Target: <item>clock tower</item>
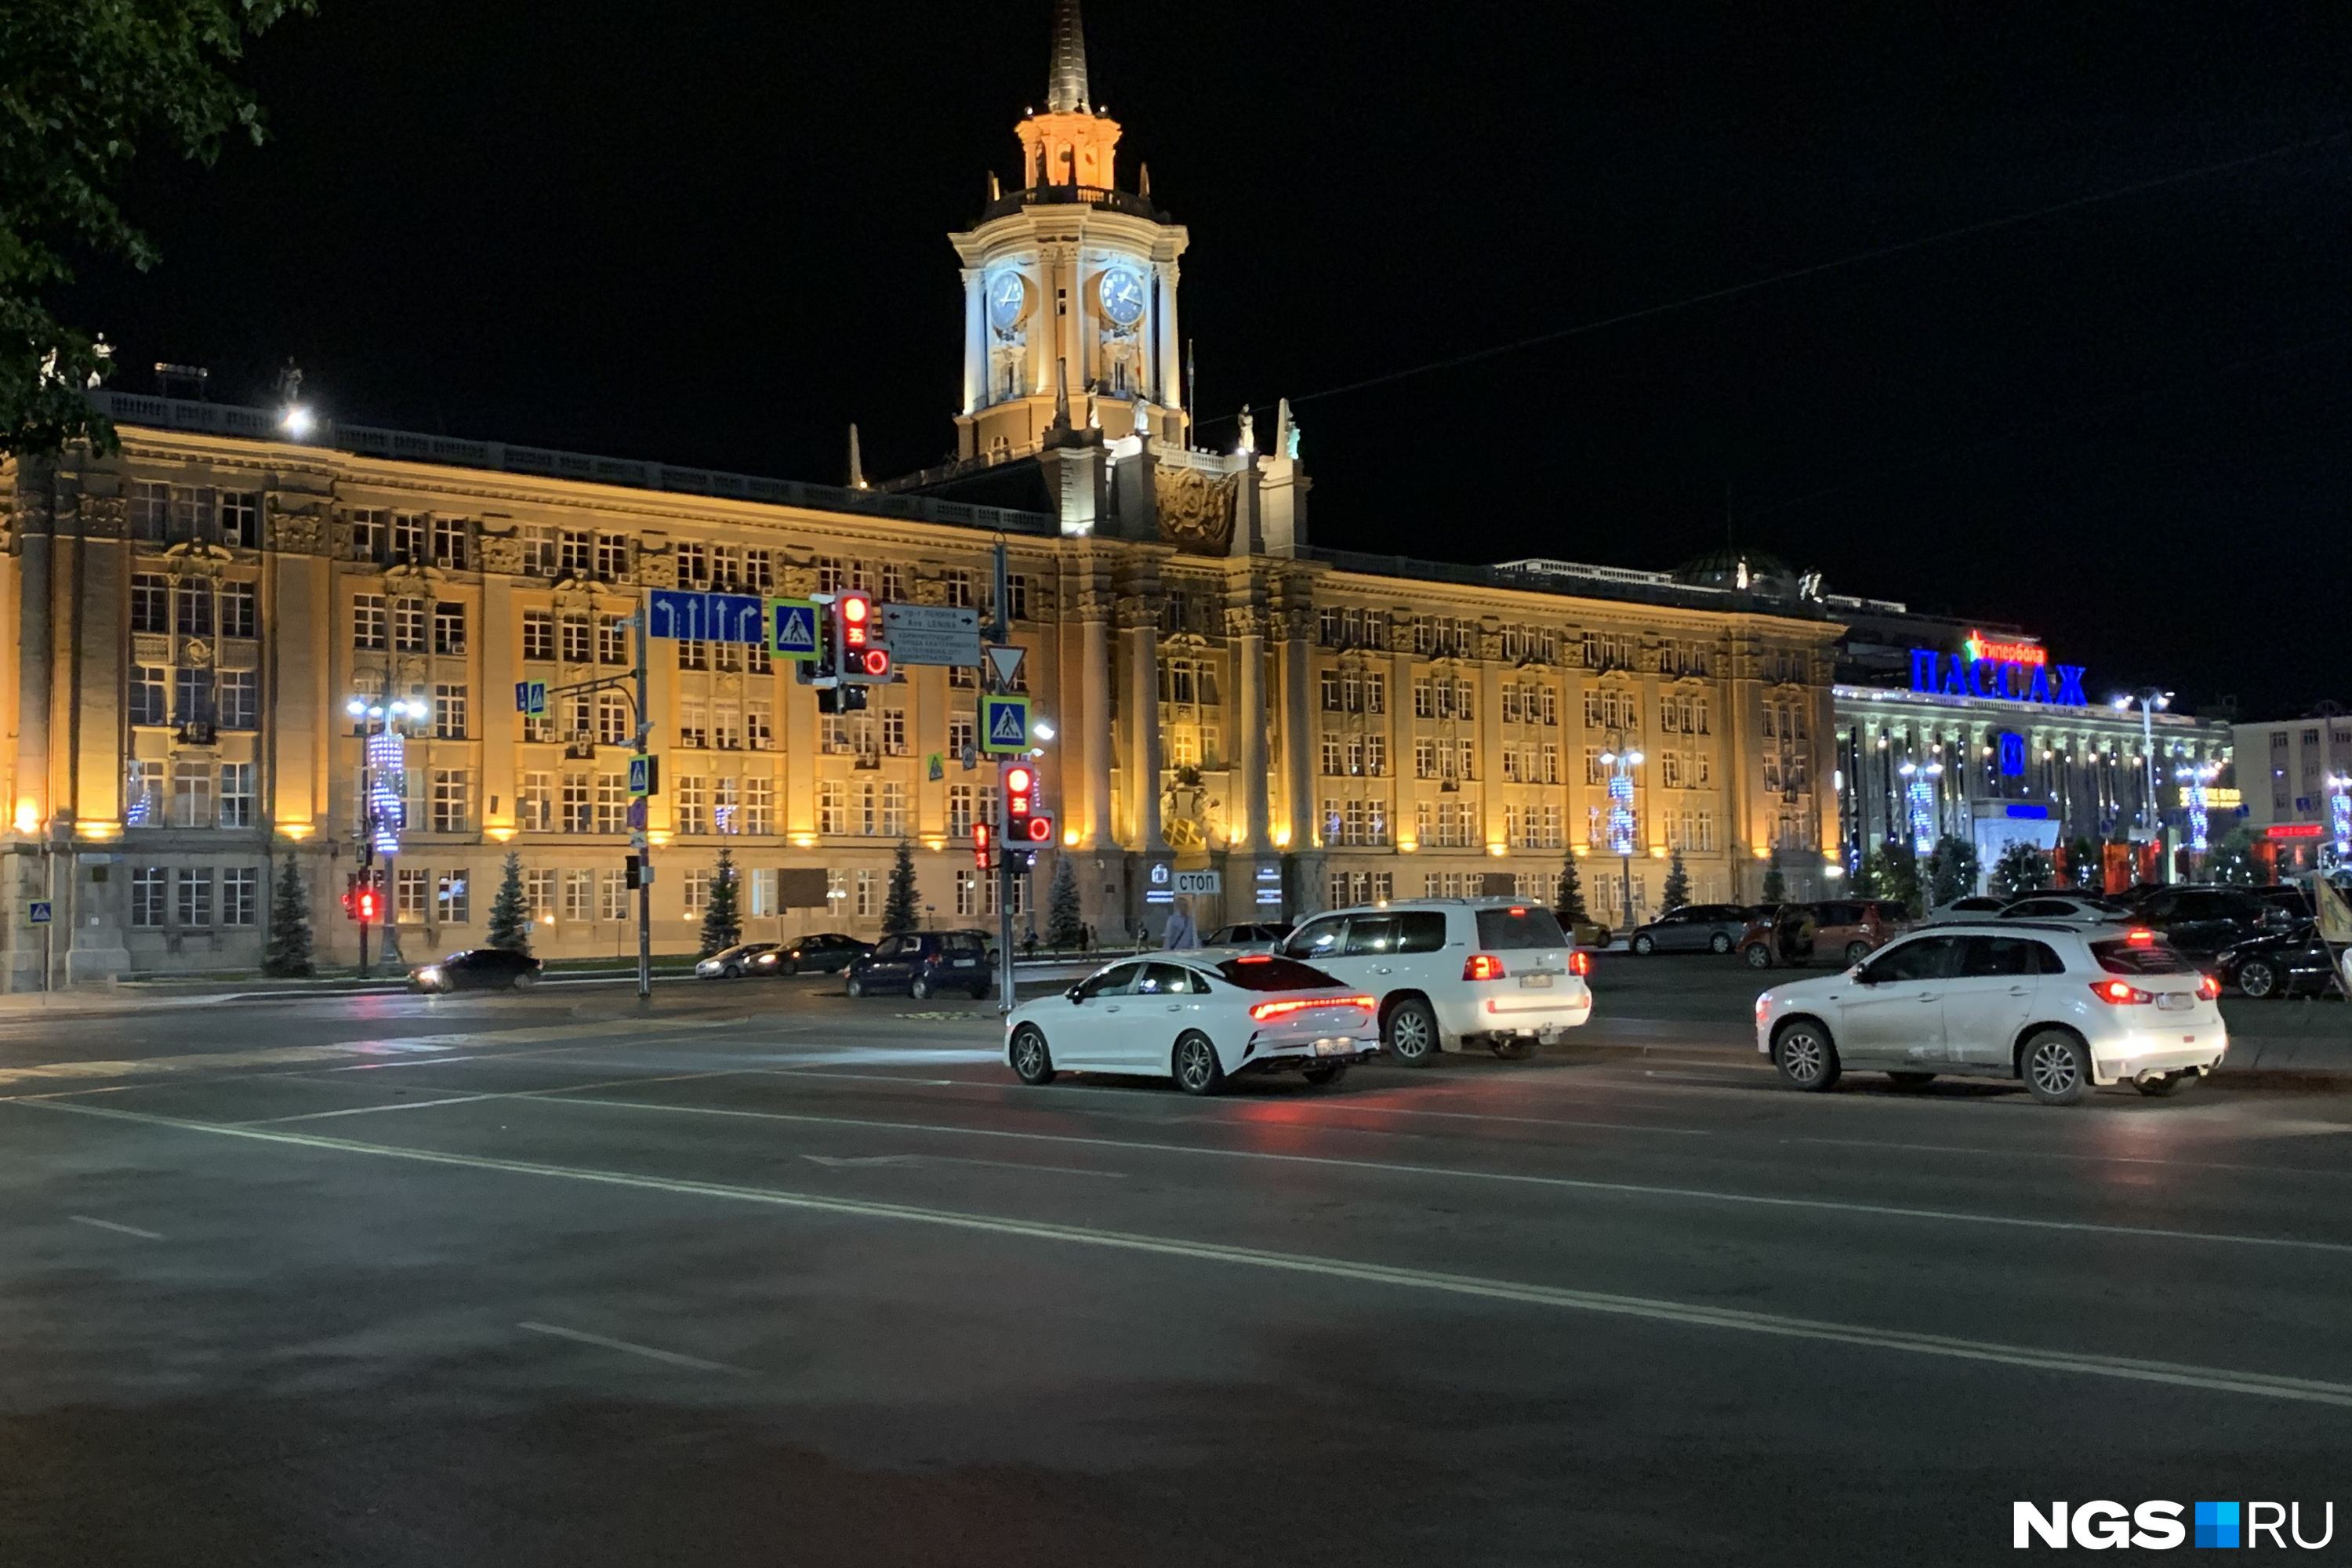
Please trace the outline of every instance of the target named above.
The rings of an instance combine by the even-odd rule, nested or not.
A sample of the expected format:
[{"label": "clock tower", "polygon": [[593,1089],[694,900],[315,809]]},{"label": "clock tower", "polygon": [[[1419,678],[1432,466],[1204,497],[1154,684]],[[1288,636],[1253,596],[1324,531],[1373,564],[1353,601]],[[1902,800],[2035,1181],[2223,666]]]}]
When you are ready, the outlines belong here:
[{"label": "clock tower", "polygon": [[1115,160],[1122,128],[1091,103],[1078,0],[1057,0],[1045,109],[1029,112],[1015,128],[1023,158],[1020,187],[1004,191],[991,175],[991,201],[971,230],[950,236],[962,264],[965,348],[961,408],[957,417],[959,458],[1002,461],[1040,452],[1055,429],[1098,427],[1108,441],[1145,433],[1150,439],[1181,447],[1187,436],[1176,296],[1186,231],[1151,205],[1147,171],[1130,192],[1118,187]]}]

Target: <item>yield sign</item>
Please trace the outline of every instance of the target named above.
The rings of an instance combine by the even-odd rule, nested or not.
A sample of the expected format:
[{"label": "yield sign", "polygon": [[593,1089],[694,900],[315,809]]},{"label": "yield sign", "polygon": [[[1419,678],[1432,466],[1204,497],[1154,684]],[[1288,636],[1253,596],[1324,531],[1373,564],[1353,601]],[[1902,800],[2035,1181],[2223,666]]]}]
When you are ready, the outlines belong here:
[{"label": "yield sign", "polygon": [[990,645],[984,651],[996,679],[996,685],[1000,690],[1012,690],[1018,682],[1025,657],[1025,649],[1020,647]]}]

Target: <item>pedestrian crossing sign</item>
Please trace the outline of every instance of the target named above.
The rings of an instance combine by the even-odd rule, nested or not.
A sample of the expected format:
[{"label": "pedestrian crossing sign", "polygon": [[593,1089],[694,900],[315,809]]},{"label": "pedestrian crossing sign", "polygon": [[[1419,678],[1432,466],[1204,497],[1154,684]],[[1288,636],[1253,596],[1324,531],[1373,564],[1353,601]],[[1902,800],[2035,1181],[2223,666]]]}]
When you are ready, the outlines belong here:
[{"label": "pedestrian crossing sign", "polygon": [[790,660],[811,660],[818,654],[818,627],[817,606],[810,600],[774,598],[768,600],[770,650],[774,657]]},{"label": "pedestrian crossing sign", "polygon": [[981,708],[982,751],[993,754],[1015,754],[1029,750],[1029,700],[1024,697],[990,695],[982,697]]}]

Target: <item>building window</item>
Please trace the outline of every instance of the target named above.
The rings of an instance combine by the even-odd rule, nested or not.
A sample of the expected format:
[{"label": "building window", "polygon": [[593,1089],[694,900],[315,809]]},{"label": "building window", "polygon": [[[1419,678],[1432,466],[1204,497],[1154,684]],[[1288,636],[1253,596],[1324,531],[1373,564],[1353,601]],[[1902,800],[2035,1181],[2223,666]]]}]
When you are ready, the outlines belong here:
[{"label": "building window", "polygon": [[818,832],[827,835],[839,835],[847,832],[844,785],[836,781],[819,781],[816,790]]},{"label": "building window", "polygon": [[681,542],[677,548],[677,577],[681,585],[698,589],[707,589],[710,584],[709,551],[706,544],[697,542]]},{"label": "building window", "polygon": [[156,826],[163,824],[163,763],[156,760],[133,760],[128,763],[124,804],[124,822],[126,826]]},{"label": "building window", "polygon": [[1326,670],[1319,673],[1320,709],[1327,712],[1341,712],[1340,678],[1337,670]]},{"label": "building window", "polygon": [[[597,661],[606,665],[624,666],[631,662],[626,628],[622,616],[604,614],[597,621]],[[585,660],[584,647],[581,659]]]},{"label": "building window", "polygon": [[245,828],[255,825],[254,763],[222,763],[219,772],[218,825],[225,828]]},{"label": "building window", "polygon": [[616,582],[625,578],[628,571],[628,538],[623,534],[599,533],[595,540],[594,572],[596,576],[606,581]]},{"label": "building window", "polygon": [[765,837],[774,832],[774,784],[772,779],[754,777],[745,781],[742,814],[742,831],[748,835]]},{"label": "building window", "polygon": [[160,929],[165,925],[166,898],[166,873],[163,868],[142,867],[133,870],[131,879],[131,925],[139,929]]},{"label": "building window", "polygon": [[877,879],[873,870],[861,868],[855,873],[856,888],[856,913],[860,920],[874,919],[879,910],[876,894]]},{"label": "building window", "polygon": [[131,671],[130,688],[130,722],[136,726],[163,726],[170,722],[166,668],[155,666],[134,666]]},{"label": "building window", "polygon": [[391,554],[394,562],[404,563],[422,563],[425,557],[429,533],[426,518],[419,514],[394,514],[391,526]]},{"label": "building window", "polygon": [[186,578],[177,581],[174,589],[174,630],[181,636],[210,637],[214,630],[214,602],[213,584],[209,579]]},{"label": "building window", "polygon": [[159,542],[163,540],[169,522],[170,488],[164,483],[133,482],[129,494],[129,522],[131,539]]},{"label": "building window", "polygon": [[422,600],[404,599],[393,603],[393,645],[394,651],[422,653],[425,649],[425,607]]},{"label": "building window", "polygon": [[856,832],[863,837],[878,837],[880,833],[880,795],[877,785],[869,782],[857,786],[857,800]]},{"label": "building window", "polygon": [[434,613],[434,650],[437,655],[462,656],[467,652],[466,608],[462,604],[444,602],[436,604]]},{"label": "building window", "polygon": [[183,928],[207,927],[213,925],[213,871],[211,868],[180,868],[176,874],[176,923]]},{"label": "building window", "polygon": [[175,542],[212,542],[214,536],[214,491],[208,488],[173,487],[172,508],[170,536]]},{"label": "building window", "polygon": [[950,784],[947,793],[947,832],[950,837],[970,839],[974,821],[974,788],[969,784]]},{"label": "building window", "polygon": [[212,827],[215,821],[212,794],[215,783],[213,764],[201,762],[179,762],[173,765],[170,826],[176,827]]},{"label": "building window", "polygon": [[976,719],[970,717],[950,719],[947,728],[947,752],[950,759],[960,760],[976,749]]},{"label": "building window", "polygon": [[721,835],[733,835],[741,832],[741,820],[740,783],[736,778],[721,776],[714,780],[712,816],[714,830]]},{"label": "building window", "polygon": [[221,889],[221,924],[226,927],[250,928],[259,925],[260,874],[258,868],[224,868]]},{"label": "building window", "polygon": [[215,710],[214,700],[215,672],[208,668],[179,668],[174,672],[174,703],[173,722],[183,724],[215,722]]},{"label": "building window", "polygon": [[567,833],[586,833],[594,831],[590,777],[586,773],[565,773],[562,780],[562,830]]},{"label": "building window", "polygon": [[552,826],[552,783],[551,773],[543,772],[525,772],[520,776],[518,801],[519,826],[525,831],[547,831]]},{"label": "building window", "polygon": [[434,688],[434,718],[436,737],[444,740],[465,740],[468,733],[468,689],[463,684],[439,683]]},{"label": "building window", "polygon": [[627,819],[630,802],[626,775],[621,773],[602,773],[596,775],[594,813],[595,831],[604,834],[618,834],[628,830]]},{"label": "building window", "polygon": [[554,913],[556,874],[552,869],[530,869],[523,873],[522,885],[527,919],[533,923],[541,923],[551,919]]},{"label": "building window", "polygon": [[566,869],[562,874],[562,918],[567,921],[586,921],[593,919],[594,873],[585,869]]},{"label": "building window", "polygon": [[709,868],[698,868],[686,870],[682,878],[683,913],[687,919],[698,919],[708,906],[713,872]]},{"label": "building window", "polygon": [[607,690],[597,694],[597,741],[601,745],[618,746],[629,744],[633,738],[630,707],[626,698],[620,692]]},{"label": "building window", "polygon": [[353,603],[353,647],[362,650],[381,650],[386,647],[387,636],[386,601],[383,596],[375,595],[355,595]]},{"label": "building window", "polygon": [[435,894],[437,922],[442,925],[465,924],[469,922],[469,885],[467,873],[462,870],[443,872],[436,880]]},{"label": "building window", "polygon": [[677,642],[677,667],[680,670],[694,671],[705,671],[710,668],[709,644],[706,639],[691,638],[679,638]]},{"label": "building window", "polygon": [[746,742],[750,749],[762,751],[772,749],[774,743],[772,712],[772,704],[763,699],[748,702],[745,710]]},{"label": "building window", "polygon": [[969,570],[950,567],[942,572],[942,584],[945,595],[944,603],[950,606],[971,607],[973,603],[972,575]]},{"label": "building window", "polygon": [[627,885],[625,870],[609,869],[600,873],[600,918],[608,921],[621,921],[628,918],[631,889]]},{"label": "building window", "polygon": [[882,785],[882,813],[879,836],[895,838],[906,834],[908,819],[906,786],[902,783],[889,782]]},{"label": "building window", "polygon": [[470,774],[463,770],[436,769],[431,772],[431,819],[433,832],[447,834],[463,833],[471,830]]},{"label": "building window", "polygon": [[678,746],[702,750],[709,745],[707,711],[700,703],[681,703],[678,707],[676,725]]},{"label": "building window", "polygon": [[688,835],[701,835],[710,832],[706,782],[699,778],[681,776],[675,781],[674,808],[676,831]]},{"label": "building window", "polygon": [[467,522],[465,519],[436,517],[432,521],[433,553],[436,565],[447,570],[465,570],[467,564]]},{"label": "building window", "polygon": [[172,584],[168,576],[152,574],[137,574],[131,579],[131,630],[135,633],[168,635],[172,629],[170,619]]},{"label": "building window", "polygon": [[526,610],[522,616],[522,658],[526,660],[551,661],[555,656],[554,617],[552,612],[546,610]]},{"label": "building window", "polygon": [[906,714],[904,709],[885,709],[881,715],[881,733],[883,752],[887,755],[898,756],[908,754]]}]

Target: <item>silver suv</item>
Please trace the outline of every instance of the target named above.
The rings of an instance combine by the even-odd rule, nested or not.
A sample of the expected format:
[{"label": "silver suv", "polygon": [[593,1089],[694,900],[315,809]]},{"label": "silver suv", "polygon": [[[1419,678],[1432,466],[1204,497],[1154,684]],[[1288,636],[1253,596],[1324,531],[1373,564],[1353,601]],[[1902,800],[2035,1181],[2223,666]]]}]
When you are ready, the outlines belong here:
[{"label": "silver suv", "polygon": [[2229,1046],[2213,981],[2147,929],[2004,919],[1994,921],[1941,925],[1898,939],[1840,974],[1776,985],[1755,1001],[1756,1047],[1771,1058],[1784,1081],[1800,1089],[1826,1090],[1845,1068],[1886,1071],[1898,1086],[1920,1088],[1940,1074],[2021,1079],[2037,1100],[2055,1105],[2075,1104],[2095,1087],[2130,1080],[2143,1094],[2167,1095],[2193,1083],[2221,1062]]},{"label": "silver suv", "polygon": [[1425,1066],[1441,1051],[1462,1051],[1474,1042],[1486,1044],[1498,1057],[1517,1060],[1591,1016],[1590,955],[1577,951],[1551,910],[1506,899],[1423,899],[1342,910],[1311,918],[1287,937],[1279,951],[1378,996],[1382,1044],[1403,1066]]}]

